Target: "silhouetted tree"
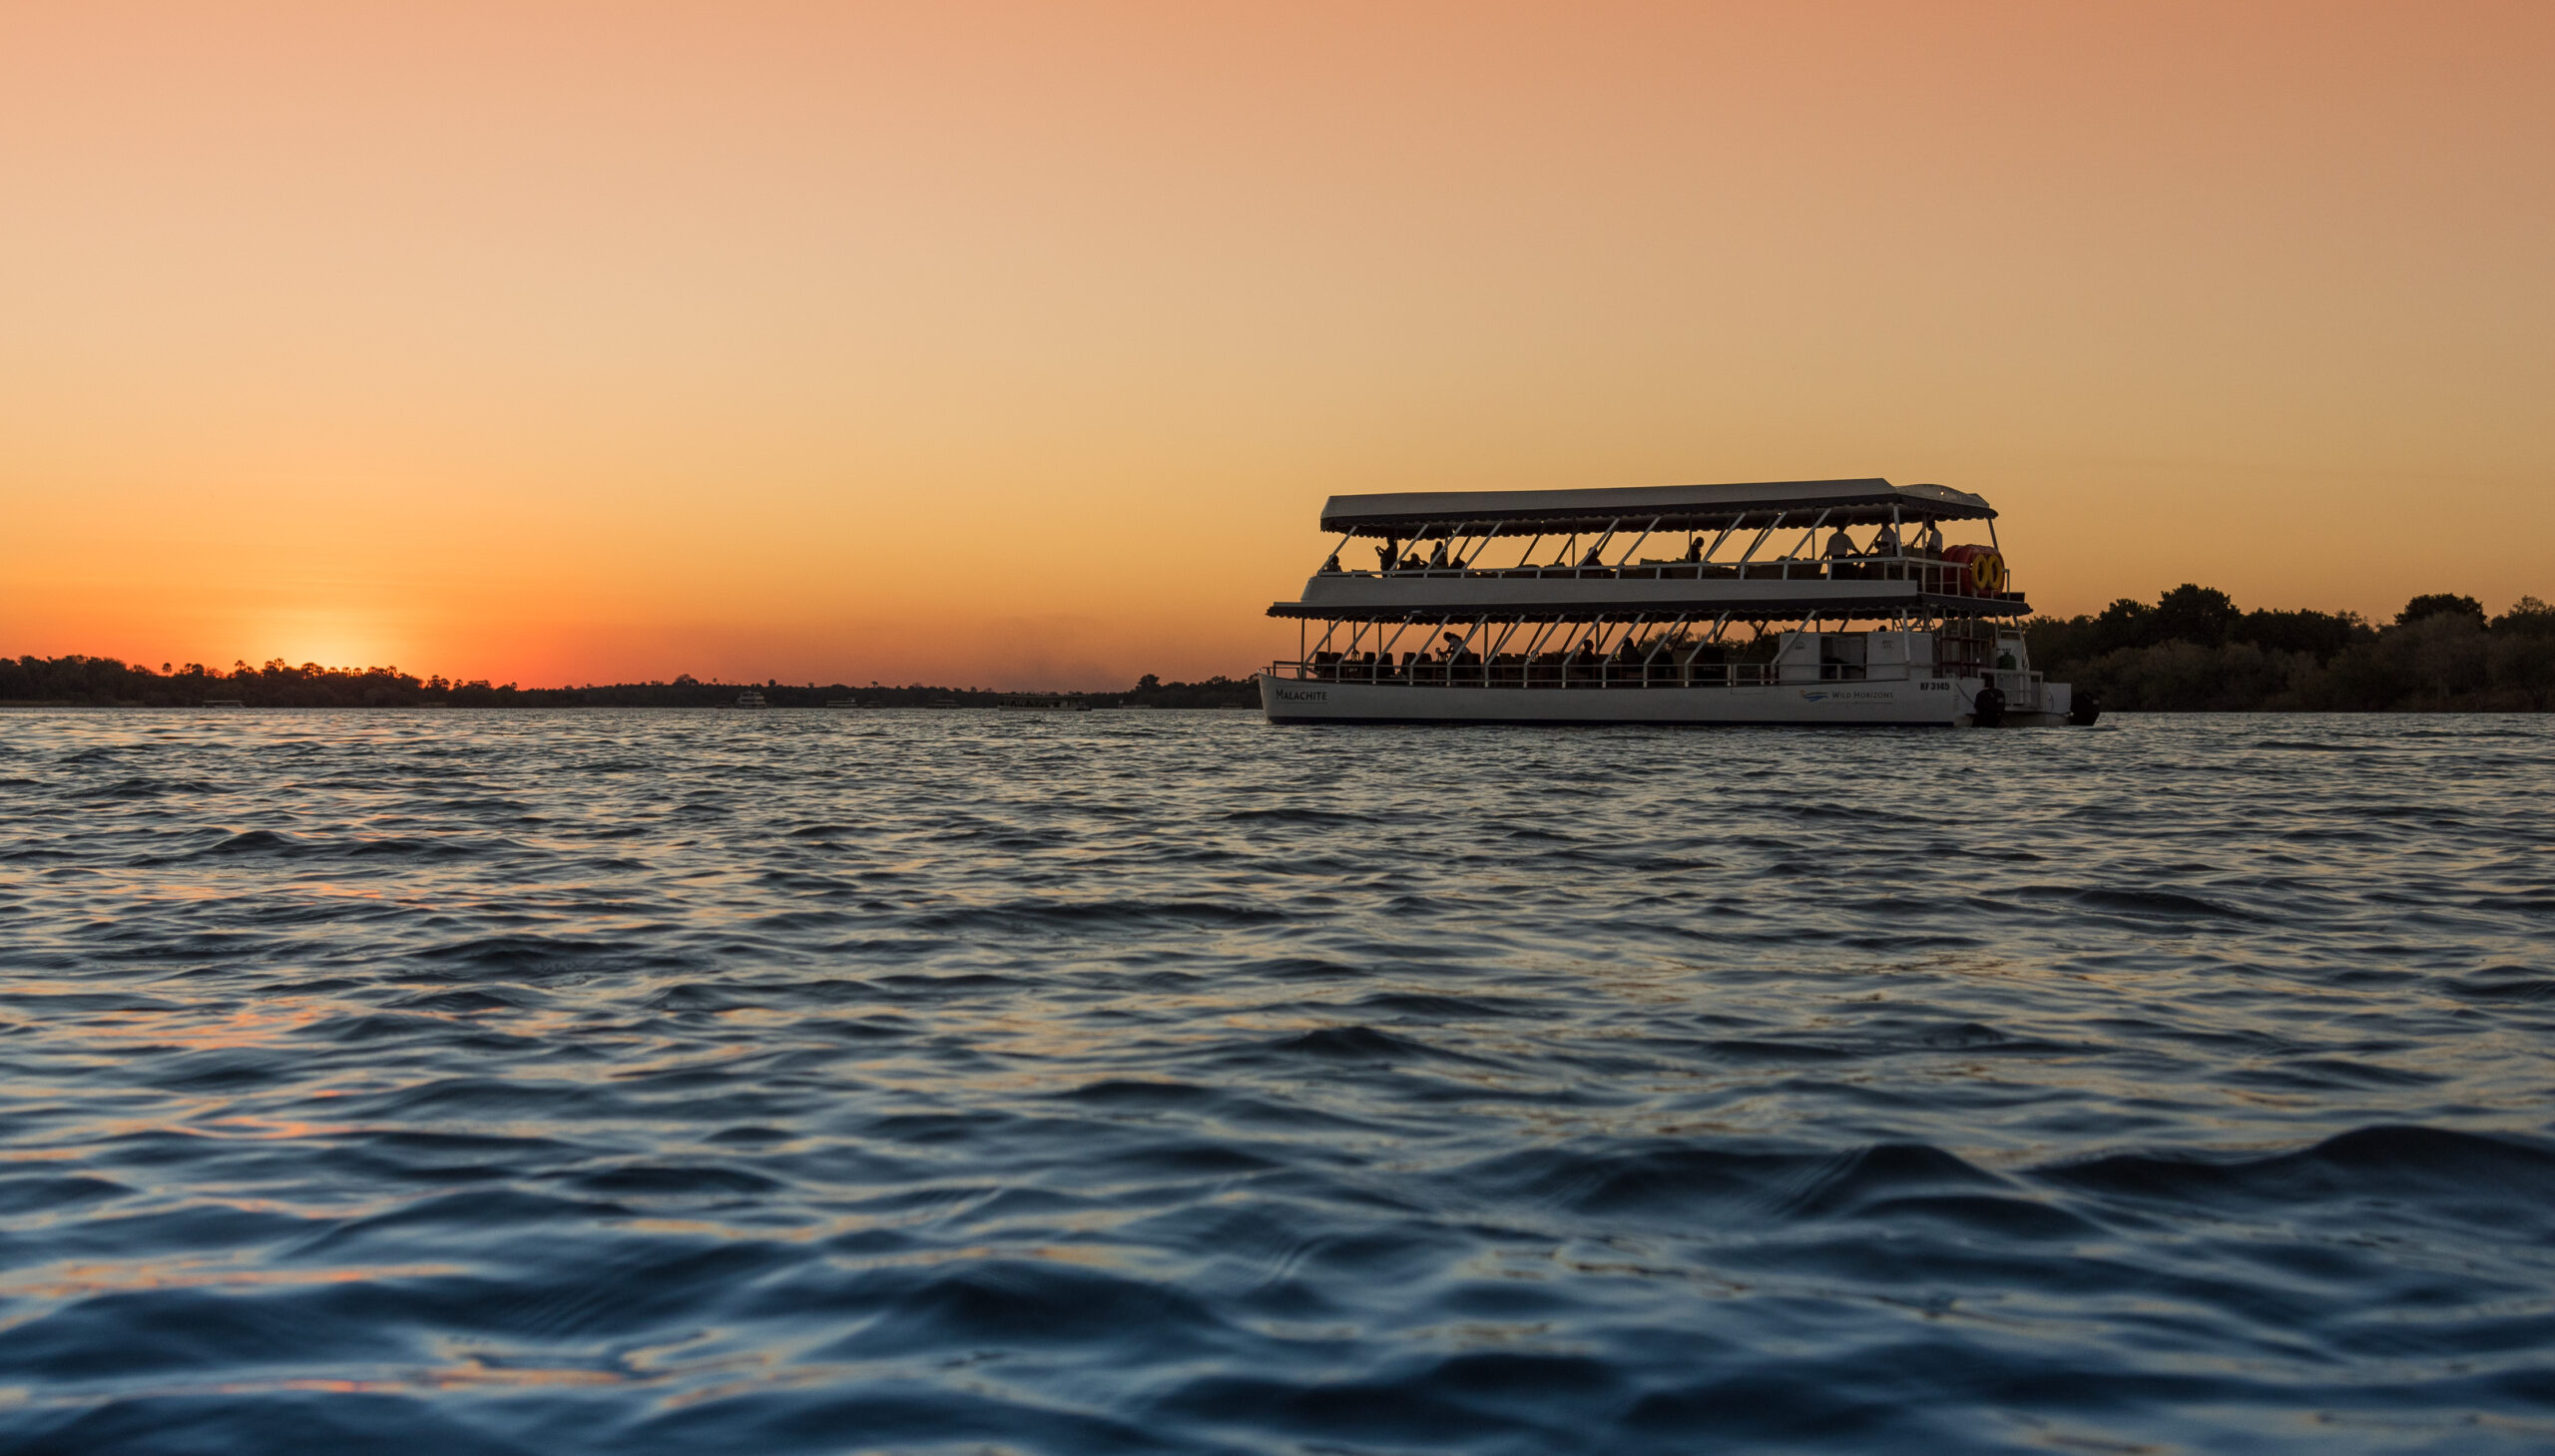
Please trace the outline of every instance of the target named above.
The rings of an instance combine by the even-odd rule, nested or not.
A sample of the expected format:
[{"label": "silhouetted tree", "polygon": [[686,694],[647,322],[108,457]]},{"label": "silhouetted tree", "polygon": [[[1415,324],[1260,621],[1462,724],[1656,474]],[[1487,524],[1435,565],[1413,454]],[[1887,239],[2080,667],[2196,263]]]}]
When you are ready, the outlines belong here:
[{"label": "silhouetted tree", "polygon": [[2148,647],[2157,642],[2154,609],[2133,599],[2123,598],[2114,601],[2092,620],[2093,638],[2088,651],[2098,654],[2122,649]]},{"label": "silhouetted tree", "polygon": [[2479,628],[2485,625],[2485,614],[2479,602],[2472,597],[2450,594],[2433,594],[2414,597],[2396,616],[2396,625],[2405,626],[2429,617],[2447,615],[2471,618]]},{"label": "silhouetted tree", "polygon": [[2244,615],[2230,630],[2231,640],[2251,643],[2269,650],[2309,654],[2320,665],[2355,642],[2372,636],[2371,630],[2354,612],[2331,613],[2257,609]]},{"label": "silhouetted tree", "polygon": [[2490,627],[2494,634],[2533,637],[2555,637],[2555,607],[2533,596],[2523,596],[2505,613],[2491,622]]},{"label": "silhouetted tree", "polygon": [[2196,643],[2212,647],[2223,644],[2242,615],[2227,593],[2186,583],[2161,596],[2151,625],[2157,640]]}]

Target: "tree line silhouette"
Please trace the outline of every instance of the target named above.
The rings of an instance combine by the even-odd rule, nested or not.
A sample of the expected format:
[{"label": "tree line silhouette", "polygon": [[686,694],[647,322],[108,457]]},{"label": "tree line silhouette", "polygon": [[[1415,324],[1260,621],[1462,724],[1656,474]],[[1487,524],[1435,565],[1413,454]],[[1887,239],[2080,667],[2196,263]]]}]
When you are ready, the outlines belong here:
[{"label": "tree line silhouette", "polygon": [[2530,595],[2490,619],[2475,598],[2453,594],[2415,596],[2388,625],[2372,624],[2349,612],[2243,610],[2223,591],[2187,583],[2163,594],[2153,606],[2124,597],[2096,615],[2033,618],[2024,625],[2034,667],[2046,676],[2098,694],[2107,711],[2546,711],[2555,707],[2555,608]]},{"label": "tree line silhouette", "polygon": [[[192,664],[153,669],[112,658],[77,656],[0,658],[0,703],[90,707],[184,707],[228,703],[256,708],[532,708],[589,707],[701,708],[734,706],[744,692],[755,691],[774,707],[820,707],[845,703],[888,708],[992,707],[1008,695],[976,688],[865,686],[703,681],[684,674],[669,682],[552,688],[416,677],[392,667],[332,668],[273,660],[256,668],[242,661],[228,671]],[[1255,683],[1216,676],[1198,683],[1165,683],[1148,674],[1129,690],[1079,695],[1096,706],[1180,708],[1258,707]]]}]

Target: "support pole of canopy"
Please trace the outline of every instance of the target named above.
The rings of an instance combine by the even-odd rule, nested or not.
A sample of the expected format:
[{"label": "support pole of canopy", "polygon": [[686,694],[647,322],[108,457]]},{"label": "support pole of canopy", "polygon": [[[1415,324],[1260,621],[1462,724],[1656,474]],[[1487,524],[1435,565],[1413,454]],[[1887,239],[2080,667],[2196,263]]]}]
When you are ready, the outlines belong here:
[{"label": "support pole of canopy", "polygon": [[1674,636],[1683,629],[1692,614],[1681,612],[1666,627],[1660,636],[1654,639],[1642,659],[1643,685],[1647,688],[1651,670],[1662,652],[1672,646]]},{"label": "support pole of canopy", "polygon": [[1768,525],[1762,528],[1747,550],[1735,565],[1743,569],[1753,558],[1775,531],[1779,528],[1789,513],[1785,511],[1778,511]]},{"label": "support pole of canopy", "polygon": [[1812,544],[1816,533],[1831,512],[1832,508],[1822,509],[1804,533],[1804,538],[1783,557],[1778,560],[1788,561],[1798,560],[1802,547]]},{"label": "support pole of canopy", "polygon": [[1691,687],[1694,664],[1705,647],[1719,645],[1732,618],[1732,613],[1726,610],[1716,621],[1710,632],[1696,643],[1693,649],[1687,654],[1683,665],[1686,685]]},{"label": "support pole of canopy", "polygon": [[1598,681],[1601,688],[1609,686],[1610,670],[1631,644],[1634,634],[1649,614],[1645,612],[1636,614],[1624,627],[1612,648],[1599,663]]},{"label": "support pole of canopy", "polygon": [[1731,524],[1724,527],[1711,544],[1703,553],[1701,559],[1702,563],[1711,563],[1717,552],[1744,519],[1744,512],[1734,517]]},{"label": "support pole of canopy", "polygon": [[1657,528],[1661,517],[1655,517],[1615,563],[1616,569],[1620,570],[1629,563],[1633,554]]},{"label": "support pole of canopy", "polygon": [[[1662,651],[1666,654],[1668,663],[1673,670],[1676,664],[1676,651],[1690,635],[1693,618],[1692,613],[1681,613],[1674,628],[1662,645]],[[1645,678],[1647,682],[1648,670],[1646,665]]]},{"label": "support pole of canopy", "polygon": [[1503,629],[1496,639],[1486,645],[1483,655],[1483,683],[1486,688],[1494,685],[1492,680],[1493,666],[1520,624],[1516,621],[1509,621],[1503,624]]},{"label": "support pole of canopy", "polygon": [[[1621,522],[1621,518],[1617,518],[1609,523],[1607,529],[1593,545],[1588,557],[1597,559],[1602,562],[1602,553],[1604,546],[1610,542]],[[1583,567],[1575,562],[1572,569],[1575,577]]]},{"label": "support pole of canopy", "polygon": [[1557,617],[1543,623],[1532,636],[1521,654],[1521,687],[1532,687],[1531,675],[1534,665],[1534,660],[1540,653],[1545,640],[1561,620]]},{"label": "support pole of canopy", "polygon": [[[1472,547],[1466,547],[1466,542],[1472,542],[1472,521],[1461,521],[1454,530],[1454,537],[1446,537],[1446,565],[1460,571],[1472,568]],[[1482,543],[1486,548],[1490,537],[1482,537]]]},{"label": "support pole of canopy", "polygon": [[[1415,617],[1416,613],[1406,613],[1391,638],[1380,651],[1380,655],[1388,665],[1391,661],[1393,651],[1401,637]],[[1380,637],[1380,623],[1377,630]]]},{"label": "support pole of canopy", "polygon": [[[1472,641],[1474,636],[1486,622],[1487,618],[1485,613],[1471,625],[1463,637],[1452,647],[1444,649],[1445,666],[1448,686],[1453,686],[1456,659]],[[1441,628],[1448,619],[1440,618]]]}]

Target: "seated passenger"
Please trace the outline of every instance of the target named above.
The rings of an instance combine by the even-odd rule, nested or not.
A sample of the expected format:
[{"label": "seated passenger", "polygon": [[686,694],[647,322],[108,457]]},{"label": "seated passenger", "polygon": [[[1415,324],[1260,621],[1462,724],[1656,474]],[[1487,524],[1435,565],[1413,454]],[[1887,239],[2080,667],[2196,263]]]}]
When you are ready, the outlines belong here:
[{"label": "seated passenger", "polygon": [[1434,544],[1428,564],[1431,569],[1445,569],[1448,564],[1446,543],[1442,539]]},{"label": "seated passenger", "polygon": [[1332,552],[1325,561],[1320,569],[1320,574],[1337,574],[1341,572],[1341,568],[1337,552]]},{"label": "seated passenger", "polygon": [[1915,554],[1939,558],[1943,551],[1943,539],[1937,523],[1929,519],[1922,528],[1915,545]]},{"label": "seated passenger", "polygon": [[1826,558],[1833,559],[1857,557],[1861,554],[1844,528],[1838,528],[1833,533],[1823,553]]},{"label": "seated passenger", "polygon": [[1895,527],[1889,524],[1882,524],[1870,545],[1868,554],[1875,556],[1895,556],[1900,554],[1899,542]]},{"label": "seated passenger", "polygon": [[1591,546],[1580,564],[1581,568],[1589,568],[1601,565],[1601,549],[1604,543],[1601,541]]}]

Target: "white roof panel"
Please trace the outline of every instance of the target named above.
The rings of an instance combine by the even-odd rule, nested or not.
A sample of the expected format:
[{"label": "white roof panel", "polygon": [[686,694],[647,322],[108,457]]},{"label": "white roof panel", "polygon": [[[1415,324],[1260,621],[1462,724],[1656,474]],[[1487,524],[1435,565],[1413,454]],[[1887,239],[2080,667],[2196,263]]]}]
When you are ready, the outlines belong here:
[{"label": "white roof panel", "polygon": [[1416,492],[1332,496],[1321,511],[1321,529],[1371,537],[1451,532],[1506,535],[1603,530],[1610,521],[1638,531],[1656,520],[1661,530],[1691,529],[1786,513],[1798,525],[1824,511],[1831,526],[1888,521],[1894,508],[1900,520],[1992,518],[1996,513],[1982,497],[1934,484],[1898,486],[1878,477],[1853,479],[1532,491]]}]

